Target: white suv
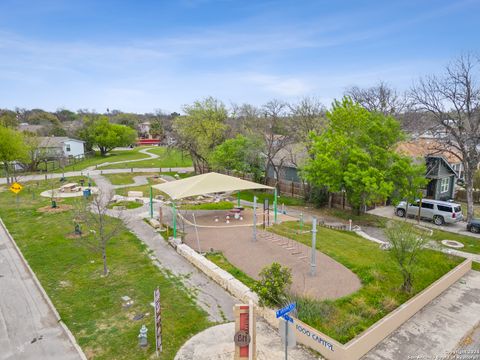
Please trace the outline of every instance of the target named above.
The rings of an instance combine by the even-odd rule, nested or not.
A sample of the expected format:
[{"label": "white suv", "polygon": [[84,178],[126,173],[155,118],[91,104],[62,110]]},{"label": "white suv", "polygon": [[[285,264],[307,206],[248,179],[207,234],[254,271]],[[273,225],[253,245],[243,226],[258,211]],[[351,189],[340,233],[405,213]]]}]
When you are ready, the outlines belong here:
[{"label": "white suv", "polygon": [[[420,218],[431,220],[437,225],[441,225],[445,223],[455,223],[463,220],[463,216],[460,204],[450,202],[426,199],[422,199],[421,205]],[[408,205],[408,216],[418,216],[419,212],[419,200],[418,200]],[[402,200],[395,209],[395,214],[400,217],[404,217],[407,211],[406,208],[407,203]]]}]

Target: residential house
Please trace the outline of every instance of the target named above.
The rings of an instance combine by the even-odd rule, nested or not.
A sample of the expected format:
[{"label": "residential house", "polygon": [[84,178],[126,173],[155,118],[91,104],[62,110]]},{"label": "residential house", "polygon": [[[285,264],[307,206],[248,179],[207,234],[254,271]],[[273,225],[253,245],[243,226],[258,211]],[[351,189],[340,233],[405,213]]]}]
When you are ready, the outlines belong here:
[{"label": "residential house", "polygon": [[44,152],[45,156],[49,158],[69,158],[67,157],[83,158],[85,155],[85,142],[81,140],[74,139],[66,137],[55,137],[40,137],[39,150]]},{"label": "residential house", "polygon": [[452,165],[459,162],[457,156],[448,151],[442,151],[439,143],[432,139],[420,138],[412,141],[400,143],[397,148],[397,152],[411,157],[418,161],[425,161],[427,170],[425,175],[429,182],[427,185],[425,197],[438,200],[449,200],[454,198],[456,181],[459,175]]}]

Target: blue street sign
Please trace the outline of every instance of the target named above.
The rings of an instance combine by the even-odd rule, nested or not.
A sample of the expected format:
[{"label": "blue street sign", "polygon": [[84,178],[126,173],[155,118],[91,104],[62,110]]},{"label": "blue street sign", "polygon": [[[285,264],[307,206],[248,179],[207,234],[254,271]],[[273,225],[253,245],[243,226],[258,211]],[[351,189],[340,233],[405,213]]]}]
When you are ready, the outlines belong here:
[{"label": "blue street sign", "polygon": [[292,319],[289,315],[285,314],[281,317],[287,321],[291,322],[292,324],[293,322],[293,317]]},{"label": "blue street sign", "polygon": [[286,314],[295,309],[296,305],[296,303],[292,303],[287,306],[281,309],[276,312],[276,318],[278,318],[282,317]]}]

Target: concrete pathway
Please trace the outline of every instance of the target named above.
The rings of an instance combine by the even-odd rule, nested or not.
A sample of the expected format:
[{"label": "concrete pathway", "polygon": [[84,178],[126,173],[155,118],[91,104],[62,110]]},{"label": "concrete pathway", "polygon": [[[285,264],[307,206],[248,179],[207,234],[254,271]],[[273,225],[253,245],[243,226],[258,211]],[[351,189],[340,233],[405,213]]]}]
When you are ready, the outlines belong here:
[{"label": "concrete pathway", "polygon": [[[449,359],[448,354],[456,348],[458,344],[478,323],[480,319],[480,272],[471,271],[417,313],[376,347],[363,357],[364,360],[420,359]],[[456,359],[480,359],[480,354],[476,353],[474,357],[459,357]]]},{"label": "concrete pathway", "polygon": [[[162,269],[169,271],[174,275],[179,276],[186,287],[196,295],[197,304],[204,309],[209,315],[211,321],[221,322],[233,320],[233,304],[240,302],[195,267],[180,255],[149,225],[144,222],[141,215],[146,211],[146,206],[133,210],[119,212],[114,210],[109,211],[109,215],[122,218],[127,228],[133,233],[153,251],[157,261],[156,264]],[[107,179],[99,175],[91,176],[101,190],[101,193],[107,193],[112,190],[112,185]],[[164,216],[166,221],[171,216],[167,211]],[[159,204],[155,204],[155,212],[158,213]]]},{"label": "concrete pathway", "polygon": [[58,322],[57,314],[50,304],[48,297],[23,259],[15,244],[3,227],[3,223],[0,223],[0,360],[75,360],[86,359],[73,338],[63,324]]},{"label": "concrete pathway", "polygon": [[[119,169],[91,170],[73,171],[64,173],[65,177],[82,176],[90,176],[106,174],[129,173],[148,173],[171,172],[190,172],[194,170],[193,167],[174,167],[170,168],[143,168]],[[29,181],[52,179],[62,178],[63,174],[61,173],[49,173],[47,174],[42,174],[19,176],[17,181],[21,183]],[[7,178],[0,178],[0,185],[7,184]]]},{"label": "concrete pathway", "polygon": [[[175,360],[233,360],[234,352],[234,344],[233,339],[235,331],[235,323],[231,322],[209,328],[189,339],[182,347],[176,355]],[[285,358],[284,346],[281,342],[278,332],[271,328],[264,321],[257,321],[257,360],[276,360]],[[288,350],[288,359],[293,360],[309,360],[322,359],[318,356],[314,355],[303,348],[297,347]]]},{"label": "concrete pathway", "polygon": [[159,155],[154,154],[149,152],[148,150],[154,149],[152,148],[148,148],[146,149],[142,149],[137,152],[142,153],[149,156],[139,159],[127,160],[112,162],[106,162],[89,167],[84,170],[93,170],[102,167],[119,164],[137,162],[141,161],[154,159],[159,158]]}]

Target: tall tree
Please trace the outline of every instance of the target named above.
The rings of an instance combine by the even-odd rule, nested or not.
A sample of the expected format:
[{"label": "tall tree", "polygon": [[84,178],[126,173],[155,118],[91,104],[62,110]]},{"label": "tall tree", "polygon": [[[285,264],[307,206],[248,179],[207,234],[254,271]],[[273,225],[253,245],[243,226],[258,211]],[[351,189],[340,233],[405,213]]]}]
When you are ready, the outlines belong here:
[{"label": "tall tree", "polygon": [[262,144],[256,139],[248,138],[242,135],[238,135],[234,138],[225,140],[222,144],[218,145],[212,153],[210,159],[213,169],[232,170],[242,173],[247,173],[252,174],[255,180],[259,180],[263,174],[264,168],[264,162],[261,156],[261,148]]},{"label": "tall tree", "polygon": [[[372,113],[354,102],[349,98],[345,98],[341,101],[334,102],[332,110],[327,113],[328,124],[325,131],[319,135],[311,134],[312,144],[310,151],[311,158],[307,162],[302,171],[307,180],[314,185],[320,187],[326,187],[331,192],[345,191],[349,202],[358,212],[363,211],[365,207],[379,201],[383,201],[393,193],[394,189],[395,165],[403,157],[395,153],[394,146],[403,136],[398,122],[393,118],[377,112]],[[407,166],[408,162],[402,164]]]},{"label": "tall tree", "polygon": [[17,127],[18,123],[17,117],[15,112],[8,110],[1,110],[0,108],[0,126],[15,128]]},{"label": "tall tree", "polygon": [[86,120],[85,125],[82,129],[79,134],[82,139],[87,142],[88,146],[97,146],[99,149],[102,156],[104,156],[116,147],[127,146],[135,142],[136,136],[136,131],[127,126],[116,124],[112,124],[106,116],[100,116],[96,117],[88,117]]},{"label": "tall tree", "polygon": [[325,125],[325,117],[326,109],[318,99],[310,97],[305,97],[295,104],[289,105],[292,119],[290,123],[291,127],[291,131],[294,135],[296,141],[304,143],[307,141],[309,133],[312,132],[320,133]]},{"label": "tall tree", "polygon": [[173,127],[174,135],[177,141],[176,146],[189,153],[192,159],[196,172],[199,173],[210,170],[209,158],[215,147],[223,142],[227,128],[226,121],[228,114],[226,107],[222,102],[212,97],[208,97],[202,101],[196,101],[191,105],[184,106],[185,116],[176,117],[173,121]]},{"label": "tall tree", "polygon": [[355,102],[372,112],[379,112],[385,115],[396,115],[407,109],[408,105],[408,97],[404,94],[400,94],[393,88],[384,82],[380,82],[376,85],[368,88],[361,88],[354,86],[345,91],[345,95],[351,98]]},{"label": "tall tree", "polygon": [[430,113],[437,126],[433,130],[436,134],[436,139],[442,143],[442,149],[438,150],[450,151],[463,162],[467,202],[467,220],[472,219],[474,214],[473,193],[474,174],[478,168],[480,160],[480,105],[479,60],[468,54],[458,58],[448,65],[444,74],[440,76],[431,75],[421,79],[411,88],[410,96],[417,110]]},{"label": "tall tree", "polygon": [[13,162],[18,161],[25,161],[28,157],[27,149],[24,143],[23,137],[21,133],[12,129],[0,126],[0,162],[4,168],[7,180],[7,184],[14,180],[14,166]]}]

